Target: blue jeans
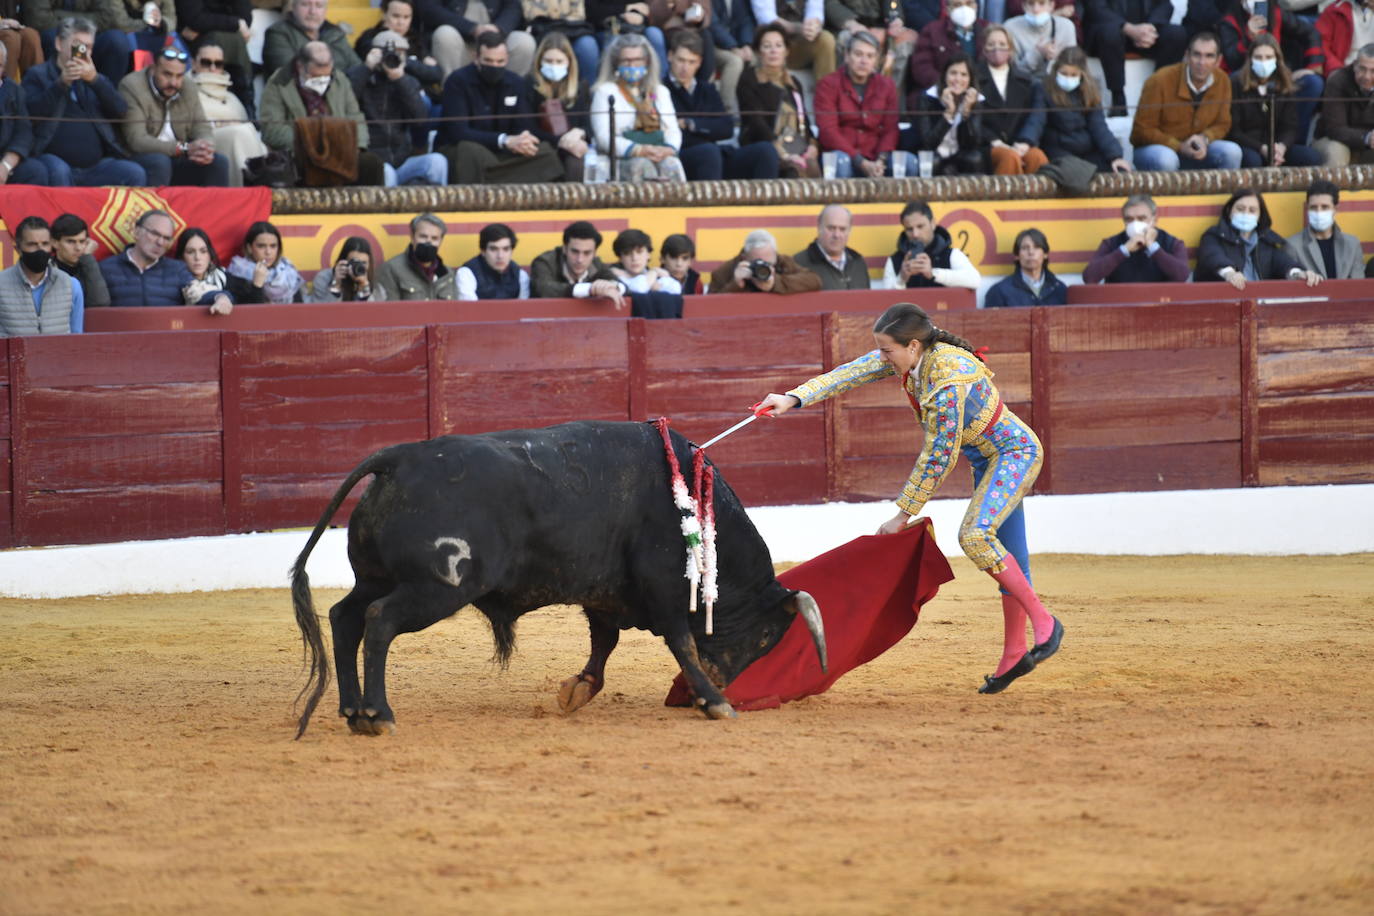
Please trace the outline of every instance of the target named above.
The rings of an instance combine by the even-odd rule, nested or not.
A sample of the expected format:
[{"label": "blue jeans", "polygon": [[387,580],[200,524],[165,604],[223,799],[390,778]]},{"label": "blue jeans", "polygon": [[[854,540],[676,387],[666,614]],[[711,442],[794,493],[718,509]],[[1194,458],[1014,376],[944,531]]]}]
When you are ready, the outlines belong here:
[{"label": "blue jeans", "polygon": [[1141,171],[1169,171],[1203,169],[1224,169],[1233,170],[1240,167],[1242,159],[1241,147],[1232,141],[1218,140],[1210,143],[1206,154],[1201,160],[1183,157],[1166,145],[1154,144],[1134,149],[1134,166]]},{"label": "blue jeans", "polygon": [[174,186],[223,187],[228,185],[228,160],[223,154],[215,154],[212,162],[204,165],[197,164],[184,156],[174,158],[158,153],[135,154],[134,159],[146,172],[146,184],[151,187]]},{"label": "blue jeans", "polygon": [[46,153],[36,157],[47,168],[50,187],[65,187],[74,186],[93,187],[109,185],[139,187],[148,186],[147,174],[143,166],[131,160],[105,157],[92,166],[84,168],[74,168],[54,154]]},{"label": "blue jeans", "polygon": [[572,42],[573,51],[578,63],[580,78],[586,81],[589,86],[595,83],[599,65],[601,47],[595,35],[582,35]]},{"label": "blue jeans", "polygon": [[423,179],[423,183],[431,185],[446,185],[448,181],[448,158],[438,152],[409,157],[398,168],[384,162],[385,186],[390,187],[411,183],[414,179]]},{"label": "blue jeans", "polygon": [[[884,154],[887,164],[886,175],[890,177],[893,172],[893,159],[897,156],[905,156],[906,168],[906,175],[910,177],[919,177],[919,159],[912,153],[900,150]],[[843,152],[836,151],[836,178],[849,178],[854,177],[854,166],[849,155]]]},{"label": "blue jeans", "polygon": [[[1310,147],[1303,145],[1294,145],[1286,150],[1284,161],[1284,166],[1320,166],[1325,162],[1322,155]],[[1242,168],[1253,168],[1262,167],[1267,164],[1258,150],[1248,147],[1242,147]]]},{"label": "blue jeans", "polygon": [[1322,77],[1315,74],[1307,74],[1296,82],[1294,95],[1297,99],[1296,108],[1298,116],[1298,145],[1307,145],[1311,138],[1311,125],[1323,97],[1324,81]]},{"label": "blue jeans", "polygon": [[50,175],[46,164],[39,158],[30,157],[21,161],[10,174],[7,183],[21,185],[50,186]]},{"label": "blue jeans", "polygon": [[[668,71],[668,60],[665,39],[663,33],[659,28],[650,26],[645,29],[644,36],[653,48],[660,62],[660,79],[666,79]],[[596,38],[602,53],[617,36],[608,31],[597,33]],[[595,78],[588,78],[589,84],[595,82]],[[579,57],[579,67],[583,63]],[[593,75],[598,71],[592,70]]]}]

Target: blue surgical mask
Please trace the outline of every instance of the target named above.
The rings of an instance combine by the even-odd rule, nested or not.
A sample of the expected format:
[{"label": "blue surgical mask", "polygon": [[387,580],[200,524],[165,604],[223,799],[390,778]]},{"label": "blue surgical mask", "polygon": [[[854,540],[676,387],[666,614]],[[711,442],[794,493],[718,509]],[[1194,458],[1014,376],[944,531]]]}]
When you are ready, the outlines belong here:
[{"label": "blue surgical mask", "polygon": [[1315,231],[1324,232],[1332,228],[1335,214],[1333,210],[1322,210],[1308,209],[1308,225]]},{"label": "blue surgical mask", "polygon": [[1072,92],[1078,89],[1081,83],[1081,76],[1070,77],[1060,74],[1056,74],[1056,83],[1060,89],[1066,92]]},{"label": "blue surgical mask", "polygon": [[1252,71],[1259,79],[1267,79],[1275,73],[1277,66],[1277,58],[1263,60],[1252,58],[1250,62]]},{"label": "blue surgical mask", "polygon": [[540,72],[543,77],[551,82],[559,82],[568,76],[569,66],[565,64],[559,65],[545,62],[540,64]]},{"label": "blue surgical mask", "polygon": [[631,84],[636,84],[643,80],[647,74],[647,67],[640,65],[634,65],[632,66],[620,66],[617,71],[619,78],[625,82]]},{"label": "blue surgical mask", "polygon": [[1238,232],[1245,233],[1254,231],[1257,227],[1259,218],[1257,214],[1237,212],[1233,212],[1230,217],[1231,224]]},{"label": "blue surgical mask", "polygon": [[1037,28],[1042,27],[1050,22],[1051,16],[1050,12],[1041,12],[1039,13],[1025,13],[1024,17],[1029,24]]}]

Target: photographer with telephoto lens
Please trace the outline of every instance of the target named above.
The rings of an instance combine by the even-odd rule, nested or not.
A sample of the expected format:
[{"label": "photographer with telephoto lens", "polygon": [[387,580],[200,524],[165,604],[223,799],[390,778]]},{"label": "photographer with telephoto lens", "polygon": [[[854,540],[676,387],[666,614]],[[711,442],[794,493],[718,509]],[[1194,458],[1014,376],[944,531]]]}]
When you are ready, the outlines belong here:
[{"label": "photographer with telephoto lens", "polygon": [[711,275],[710,293],[757,292],[784,294],[820,291],[821,280],[815,273],[800,266],[792,257],[779,254],[776,239],[765,230],[755,230],[746,237],[742,250],[737,256],[719,266]]}]

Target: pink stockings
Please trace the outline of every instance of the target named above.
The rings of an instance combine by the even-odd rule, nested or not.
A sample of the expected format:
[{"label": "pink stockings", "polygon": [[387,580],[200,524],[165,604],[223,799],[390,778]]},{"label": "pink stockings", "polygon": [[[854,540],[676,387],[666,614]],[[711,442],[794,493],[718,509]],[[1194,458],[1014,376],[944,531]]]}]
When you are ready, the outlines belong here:
[{"label": "pink stockings", "polygon": [[1025,624],[1028,616],[1031,620],[1036,644],[1043,643],[1050,638],[1054,625],[1054,619],[1044,607],[1020,568],[1014,556],[1009,553],[1002,560],[1006,568],[1002,573],[989,573],[1006,592],[1002,596],[1002,606],[1004,618],[1004,647],[1001,660],[994,674],[1000,676],[1015,665],[1027,652]]}]

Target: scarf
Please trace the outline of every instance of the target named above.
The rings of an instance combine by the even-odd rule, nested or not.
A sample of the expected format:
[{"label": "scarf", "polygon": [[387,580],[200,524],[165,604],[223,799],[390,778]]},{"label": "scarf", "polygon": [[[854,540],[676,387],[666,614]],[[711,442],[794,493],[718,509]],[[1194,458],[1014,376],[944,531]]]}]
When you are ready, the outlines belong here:
[{"label": "scarf", "polygon": [[621,80],[617,79],[616,85],[621,94],[637,111],[633,130],[651,134],[661,130],[660,116],[653,97],[649,96],[640,99],[635,91]]},{"label": "scarf", "polygon": [[184,302],[188,305],[194,305],[199,303],[206,293],[213,291],[221,291],[225,289],[227,280],[225,273],[221,268],[211,267],[202,279],[195,279],[183,289]]},{"label": "scarf", "polygon": [[[292,302],[295,294],[303,282],[300,274],[294,266],[285,256],[281,256],[275,265],[269,269],[267,280],[263,288],[269,302],[276,304],[284,304]],[[256,262],[237,254],[231,261],[227,271],[229,275],[247,280],[251,283],[256,267]]]}]

